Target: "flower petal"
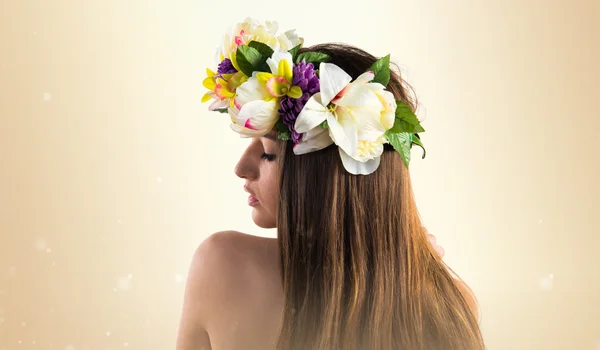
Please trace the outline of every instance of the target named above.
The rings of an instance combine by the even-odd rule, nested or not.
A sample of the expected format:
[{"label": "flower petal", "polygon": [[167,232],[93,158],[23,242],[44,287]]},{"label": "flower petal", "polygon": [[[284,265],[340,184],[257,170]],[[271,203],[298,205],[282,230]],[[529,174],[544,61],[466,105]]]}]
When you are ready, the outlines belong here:
[{"label": "flower petal", "polygon": [[348,153],[351,154],[355,154],[357,147],[357,130],[356,123],[352,120],[347,119],[337,118],[332,114],[328,112],[327,119],[329,130],[329,134],[335,143],[337,145]]},{"label": "flower petal", "polygon": [[294,145],[293,152],[297,155],[305,154],[323,149],[327,147],[333,143],[333,141],[330,137],[326,129],[317,127],[312,129],[303,135],[302,141]]},{"label": "flower petal", "polygon": [[241,137],[260,137],[264,135],[265,131],[261,129],[260,130],[256,130],[245,127],[248,120],[240,117],[240,111],[236,108],[229,108],[228,110],[231,118],[232,124],[230,125],[231,129],[240,134]]},{"label": "flower petal", "polygon": [[298,133],[304,133],[314,128],[320,124],[327,119],[327,115],[331,113],[323,106],[321,102],[321,94],[316,92],[307,102],[298,116],[295,123],[294,128]]},{"label": "flower petal", "polygon": [[216,83],[214,78],[212,77],[208,77],[203,80],[203,86],[208,89],[213,91],[216,86]]},{"label": "flower petal", "polygon": [[210,105],[208,109],[211,111],[213,111],[217,109],[225,108],[229,107],[230,103],[230,101],[226,99],[224,100],[217,99]]},{"label": "flower petal", "polygon": [[348,74],[335,64],[327,63],[321,63],[319,68],[320,88],[322,99],[322,104],[327,107],[331,101],[349,84],[352,79]]},{"label": "flower petal", "polygon": [[208,101],[212,99],[213,97],[210,93],[206,93],[202,98],[202,100],[201,100],[203,103]]},{"label": "flower petal", "polygon": [[269,80],[275,77],[275,75],[270,73],[264,72],[257,72],[255,76],[260,84],[262,85],[266,85]]},{"label": "flower petal", "polygon": [[289,50],[298,45],[303,43],[304,39],[299,37],[295,32],[295,29],[285,31],[284,35],[287,40],[288,41],[286,41],[281,38],[280,39],[281,45],[282,43],[282,49],[286,50],[290,51]]},{"label": "flower petal", "polygon": [[260,137],[266,134],[261,131],[263,130],[256,130],[248,129],[238,124],[236,124],[232,123],[230,126],[233,131],[237,132],[240,136],[244,138],[255,137]]},{"label": "flower petal", "polygon": [[342,162],[345,169],[352,174],[357,175],[368,175],[372,173],[379,167],[380,161],[380,157],[376,157],[365,162],[360,162],[354,159],[347,154],[344,150],[340,148],[339,151]]},{"label": "flower petal", "polygon": [[290,83],[283,77],[273,77],[266,82],[266,87],[270,94],[275,97],[281,97],[287,94],[290,90]]},{"label": "flower petal", "polygon": [[275,125],[278,119],[278,103],[274,100],[268,102],[261,100],[254,101],[249,102],[242,107],[237,118],[240,122],[237,123],[249,129],[264,131],[264,134],[268,133]]},{"label": "flower petal", "polygon": [[365,85],[358,85],[351,82],[345,90],[343,95],[333,103],[339,106],[359,106],[362,108],[370,108],[375,109],[379,113],[383,107],[379,99],[375,93]]},{"label": "flower petal", "polygon": [[[290,70],[289,74],[292,75],[293,60],[292,56],[289,52],[285,51],[275,51],[271,57],[267,59],[267,63],[271,69],[271,73],[280,76],[285,76],[278,74],[280,69],[281,61],[285,61],[284,66],[288,65]],[[287,81],[291,82],[291,78]]]},{"label": "flower petal", "polygon": [[299,99],[301,96],[302,98],[303,93],[302,89],[298,86],[293,86],[290,90],[287,95],[290,97],[297,99]]},{"label": "flower petal", "polygon": [[277,30],[278,32],[279,24],[275,21],[267,21],[266,20],[265,25],[268,31],[272,34],[276,34]]},{"label": "flower petal", "polygon": [[269,99],[270,95],[266,88],[260,84],[256,76],[258,72],[254,72],[253,76],[249,78],[246,82],[239,86],[236,91],[236,104],[243,106],[247,103],[258,100],[264,100]]},{"label": "flower petal", "polygon": [[358,107],[339,107],[335,110],[337,111],[338,119],[342,124],[351,123],[357,128],[357,140],[372,141],[377,139],[386,132],[386,128],[380,123],[381,109],[366,108]]},{"label": "flower petal", "polygon": [[234,52],[231,52],[229,56],[230,56],[230,61],[231,59],[232,64],[237,71],[239,72],[240,70],[239,66],[237,64],[237,60],[236,51],[232,51]]},{"label": "flower petal", "polygon": [[372,71],[367,71],[359,76],[359,77],[352,82],[355,84],[364,84],[368,83],[373,80],[375,75],[374,74]]},{"label": "flower petal", "polygon": [[384,108],[381,114],[381,122],[385,129],[387,130],[392,128],[394,123],[395,117],[395,111],[397,107],[397,103],[394,96],[391,92],[387,91],[383,91],[380,97],[381,102]]}]

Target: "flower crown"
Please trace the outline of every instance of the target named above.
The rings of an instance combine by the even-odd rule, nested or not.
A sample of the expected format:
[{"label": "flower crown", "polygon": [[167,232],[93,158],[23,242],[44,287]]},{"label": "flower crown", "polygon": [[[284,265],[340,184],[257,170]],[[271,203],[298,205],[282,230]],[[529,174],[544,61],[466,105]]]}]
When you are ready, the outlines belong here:
[{"label": "flower crown", "polygon": [[231,33],[225,35],[223,46],[218,51],[218,67],[216,73],[209,69],[202,84],[210,91],[204,95],[202,102],[214,100],[208,109],[229,114],[232,122],[231,128],[243,137],[261,137],[276,127],[278,140],[291,140],[294,144],[293,152],[298,155],[320,150],[334,143],[338,146],[341,159],[346,170],[353,174],[368,175],[378,168],[385,143],[390,143],[401,156],[406,166],[409,166],[411,146],[416,144],[425,150],[418,133],[425,131],[409,106],[401,101],[396,101],[392,93],[385,89],[390,79],[390,55],[380,58],[368,70],[353,81],[350,75],[336,65],[328,62],[330,58],[327,54],[316,52],[299,53],[304,40],[296,35],[294,29],[279,35],[277,22],[260,23],[249,18],[235,26]]}]

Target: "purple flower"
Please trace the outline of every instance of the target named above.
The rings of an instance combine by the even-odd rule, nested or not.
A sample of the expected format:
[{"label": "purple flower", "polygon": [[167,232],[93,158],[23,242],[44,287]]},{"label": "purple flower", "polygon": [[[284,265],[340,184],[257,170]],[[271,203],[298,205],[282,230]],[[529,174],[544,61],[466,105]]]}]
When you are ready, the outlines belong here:
[{"label": "purple flower", "polygon": [[300,142],[303,136],[295,131],[294,126],[296,119],[311,96],[320,91],[320,86],[319,79],[312,63],[306,64],[304,60],[293,67],[293,78],[292,85],[300,87],[303,93],[303,95],[297,99],[287,96],[283,96],[280,100],[280,108],[278,112],[281,116],[284,124],[288,127],[291,132],[291,137],[294,143]]},{"label": "purple flower", "polygon": [[229,58],[225,58],[218,66],[217,73],[219,75],[236,73],[237,71]]}]

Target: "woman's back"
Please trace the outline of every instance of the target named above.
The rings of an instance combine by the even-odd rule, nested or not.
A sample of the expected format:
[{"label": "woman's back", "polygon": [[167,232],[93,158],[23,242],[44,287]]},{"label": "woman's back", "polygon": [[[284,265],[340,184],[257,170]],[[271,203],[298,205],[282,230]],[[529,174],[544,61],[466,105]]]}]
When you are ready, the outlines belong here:
[{"label": "woman's back", "polygon": [[194,255],[188,278],[184,307],[179,333],[177,350],[215,349],[232,350],[274,349],[279,332],[281,314],[283,306],[283,296],[278,265],[277,240],[253,236],[234,231],[224,231],[212,235],[201,244]]},{"label": "woman's back", "polygon": [[[222,350],[264,350],[275,349],[281,325],[281,317],[283,309],[283,291],[281,285],[277,239],[264,238],[233,231],[224,231],[212,235],[201,244],[194,255],[188,278],[183,314],[178,339],[177,350],[217,349]],[[476,310],[474,299],[467,288],[463,288],[466,298],[472,302],[472,311]]]}]

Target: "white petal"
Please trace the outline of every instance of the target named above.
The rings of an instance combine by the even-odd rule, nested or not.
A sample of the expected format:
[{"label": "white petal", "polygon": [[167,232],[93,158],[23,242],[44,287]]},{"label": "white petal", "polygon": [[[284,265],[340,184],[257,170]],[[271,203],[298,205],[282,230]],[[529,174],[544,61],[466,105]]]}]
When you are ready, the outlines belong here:
[{"label": "white petal", "polygon": [[285,32],[284,34],[289,41],[289,47],[285,48],[283,48],[288,50],[302,43],[303,43],[303,38],[301,38],[295,33],[295,29],[293,29]]},{"label": "white petal", "polygon": [[362,74],[354,81],[352,82],[355,84],[364,84],[368,83],[373,80],[374,76],[374,73],[371,71],[369,71]]},{"label": "white petal", "polygon": [[252,77],[251,77],[245,82],[236,89],[236,103],[242,106],[249,102],[259,100],[264,100],[270,97],[268,90],[258,82],[258,80],[256,77],[257,72],[254,72]]},{"label": "white petal", "polygon": [[320,150],[327,147],[333,143],[333,141],[330,137],[326,129],[318,127],[311,130],[307,133],[303,135],[302,141],[294,146],[293,150],[294,154],[299,155]]},{"label": "white petal", "polygon": [[304,133],[314,128],[326,120],[328,114],[330,114],[325,106],[321,102],[321,94],[316,92],[307,102],[298,116],[295,122],[294,129],[299,133]]},{"label": "white petal", "polygon": [[335,64],[327,63],[321,63],[319,68],[320,88],[322,99],[322,104],[325,106],[329,105],[332,99],[348,85],[353,78]]},{"label": "white petal", "polygon": [[228,111],[230,116],[233,123],[243,125],[245,121],[246,120],[243,120],[239,119],[239,111],[237,108],[233,107],[229,107]]},{"label": "white petal", "polygon": [[397,107],[397,103],[394,96],[391,92],[387,91],[383,91],[382,94],[383,99],[382,104],[384,104],[384,110],[381,116],[381,122],[385,129],[387,130],[392,128],[394,123],[395,117],[395,111]]},{"label": "white petal", "polygon": [[267,63],[271,69],[271,73],[276,75],[278,72],[279,62],[282,60],[286,60],[289,62],[289,66],[293,68],[293,60],[292,56],[289,52],[285,51],[278,51],[273,53],[272,57],[267,59]]},{"label": "white petal", "polygon": [[380,163],[380,157],[376,157],[365,162],[360,162],[356,160],[351,157],[345,152],[340,147],[339,151],[342,162],[345,169],[352,174],[357,175],[367,175],[373,173],[378,167]]},{"label": "white petal", "polygon": [[221,100],[217,97],[215,95],[216,99],[209,107],[210,112],[216,110],[214,109],[228,108],[230,104],[229,99]]},{"label": "white petal", "polygon": [[268,102],[259,100],[257,101],[253,101],[246,104],[242,107],[237,118],[241,123],[236,123],[250,129],[263,131],[265,134],[271,130],[275,125],[279,117],[278,112],[278,105],[275,100]]},{"label": "white petal", "polygon": [[372,141],[377,139],[385,133],[386,129],[380,122],[381,113],[380,109],[353,107],[338,107],[337,110],[338,119],[342,125],[343,124],[351,123],[355,125],[357,132],[357,140]]},{"label": "white petal", "polygon": [[259,137],[264,135],[264,130],[254,130],[244,127],[245,120],[240,119],[239,114],[240,111],[236,108],[229,107],[229,114],[231,118],[232,124],[230,125],[231,129],[240,134],[241,137]]},{"label": "white petal", "polygon": [[281,34],[277,36],[277,40],[279,44],[279,49],[282,50],[287,51],[292,48],[290,40],[284,35],[286,34]]},{"label": "white petal", "polygon": [[372,108],[380,111],[383,107],[381,104],[381,102],[375,93],[365,85],[357,85],[351,82],[345,90],[343,96],[339,99],[334,102],[337,106],[358,106],[368,108]]},{"label": "white petal", "polygon": [[279,26],[278,22],[274,21],[267,21],[266,20],[265,25],[268,31],[272,34],[276,34],[276,33],[278,30]]},{"label": "white petal", "polygon": [[[215,60],[217,64],[218,65],[221,61],[221,56],[223,52],[222,48],[217,48],[215,54]],[[229,56],[224,56],[227,57]]]},{"label": "white petal", "polygon": [[240,25],[245,25],[250,26],[252,27],[257,26],[261,23],[259,21],[251,17],[246,17],[244,21],[245,22],[240,23]]},{"label": "white petal", "polygon": [[328,114],[327,118],[329,129],[329,134],[337,146],[343,149],[350,154],[355,154],[357,147],[357,133],[356,124],[351,120],[343,120],[339,118],[334,117],[332,114]]},{"label": "white petal", "polygon": [[255,137],[260,137],[264,135],[265,133],[261,130],[255,130],[249,129],[237,124],[231,124],[230,126],[232,130],[240,134],[240,136],[244,138]]}]

